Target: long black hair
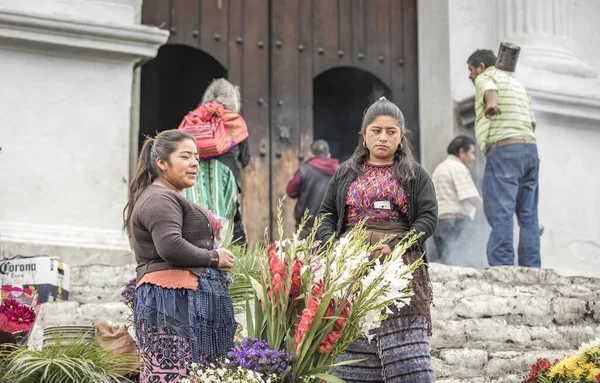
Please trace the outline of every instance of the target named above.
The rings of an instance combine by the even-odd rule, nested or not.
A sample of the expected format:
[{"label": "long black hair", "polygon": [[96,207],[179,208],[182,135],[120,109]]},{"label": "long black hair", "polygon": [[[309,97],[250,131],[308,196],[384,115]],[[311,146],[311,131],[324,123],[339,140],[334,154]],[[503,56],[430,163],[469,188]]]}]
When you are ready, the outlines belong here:
[{"label": "long black hair", "polygon": [[396,119],[401,128],[401,132],[402,138],[394,156],[394,176],[399,183],[404,185],[411,181],[415,176],[413,165],[415,161],[411,144],[411,133],[406,127],[405,119],[399,107],[384,97],[382,97],[367,108],[364,114],[361,126],[358,143],[354,152],[347,162],[349,169],[360,175],[363,174],[363,165],[369,160],[369,151],[364,144],[364,136],[367,126],[373,122],[377,117],[384,116],[388,116]]},{"label": "long black hair", "polygon": [[153,138],[147,136],[140,153],[135,173],[129,186],[129,198],[123,212],[124,218],[124,229],[129,230],[129,224],[134,206],[141,194],[160,174],[156,161],[159,158],[168,163],[169,157],[176,149],[178,144],[185,139],[190,139],[195,143],[194,137],[188,133],[178,130],[167,130],[160,133]]}]

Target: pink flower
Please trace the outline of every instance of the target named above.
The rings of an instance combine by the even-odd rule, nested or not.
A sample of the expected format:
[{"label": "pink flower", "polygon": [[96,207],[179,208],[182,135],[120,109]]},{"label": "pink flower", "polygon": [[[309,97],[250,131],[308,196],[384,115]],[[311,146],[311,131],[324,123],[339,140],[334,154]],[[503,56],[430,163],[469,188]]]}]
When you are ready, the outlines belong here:
[{"label": "pink flower", "polygon": [[20,304],[16,300],[12,299],[6,299],[0,307],[0,313],[4,314],[9,322],[12,322],[20,324],[33,324],[36,318],[36,314],[34,310],[27,306]]}]

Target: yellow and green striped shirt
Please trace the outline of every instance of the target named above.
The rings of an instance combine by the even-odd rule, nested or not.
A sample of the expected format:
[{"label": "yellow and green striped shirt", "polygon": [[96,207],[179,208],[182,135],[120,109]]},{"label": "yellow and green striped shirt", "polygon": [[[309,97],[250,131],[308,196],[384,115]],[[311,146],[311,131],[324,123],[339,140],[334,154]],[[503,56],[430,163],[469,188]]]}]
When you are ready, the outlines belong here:
[{"label": "yellow and green striped shirt", "polygon": [[[475,78],[475,110],[476,114],[475,125],[475,133],[478,145],[483,153],[487,155],[487,149],[489,145],[503,140],[512,138],[535,139],[533,128],[531,123],[535,121],[530,99],[524,87],[506,72],[498,69],[494,66],[491,66]],[[484,93],[488,90],[498,90],[498,105],[502,113],[489,119],[485,115],[485,104]]]}]

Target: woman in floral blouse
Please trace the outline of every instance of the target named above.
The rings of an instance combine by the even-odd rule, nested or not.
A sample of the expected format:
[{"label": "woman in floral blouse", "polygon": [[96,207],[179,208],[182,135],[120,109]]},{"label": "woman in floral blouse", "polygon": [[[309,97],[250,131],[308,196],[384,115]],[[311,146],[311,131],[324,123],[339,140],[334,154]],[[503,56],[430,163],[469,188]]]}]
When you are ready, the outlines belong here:
[{"label": "woman in floral blouse", "polygon": [[[351,158],[339,168],[330,183],[319,214],[325,216],[317,234],[321,240],[326,241],[333,236],[342,236],[361,220],[366,220],[366,227],[369,231],[371,243],[377,243],[384,237],[393,235],[393,240],[379,247],[379,254],[389,254],[407,232],[412,230],[422,234],[415,246],[404,255],[405,262],[412,263],[423,256],[425,240],[434,233],[437,221],[437,204],[435,192],[431,179],[414,158],[402,112],[396,105],[382,97],[368,108],[363,118],[358,145]],[[390,383],[409,382],[435,382],[430,358],[429,339],[431,332],[431,318],[430,314],[431,292],[426,263],[416,270],[411,283],[414,293],[409,305],[399,310],[394,309],[370,343],[361,338],[348,348],[341,360],[365,359],[360,362],[338,368],[335,375],[349,382],[386,382]]]}]

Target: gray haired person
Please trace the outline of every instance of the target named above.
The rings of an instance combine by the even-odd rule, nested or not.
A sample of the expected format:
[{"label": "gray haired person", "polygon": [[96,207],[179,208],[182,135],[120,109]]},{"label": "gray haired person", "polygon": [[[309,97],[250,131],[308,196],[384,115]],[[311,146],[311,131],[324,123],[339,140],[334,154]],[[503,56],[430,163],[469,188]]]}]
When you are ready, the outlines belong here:
[{"label": "gray haired person", "polygon": [[[200,105],[204,105],[213,102],[217,102],[224,106],[225,108],[239,114],[241,107],[241,97],[239,88],[223,78],[213,80],[204,93]],[[247,167],[251,159],[249,149],[248,140],[245,140],[230,149],[230,150],[220,156],[215,158],[229,167],[232,171],[235,177],[238,188],[241,194],[242,176],[242,170]]]},{"label": "gray haired person", "polygon": [[[214,158],[228,167],[233,174],[237,187],[238,195],[236,201],[236,212],[233,221],[233,240],[240,244],[245,244],[247,241],[242,219],[241,209],[242,183],[242,170],[247,167],[251,159],[249,148],[248,139],[245,139],[231,148],[226,152]],[[239,87],[234,85],[223,77],[215,80],[207,87],[202,97],[200,105],[205,105],[212,102],[218,102],[225,108],[239,114],[241,107],[241,97]]]}]

